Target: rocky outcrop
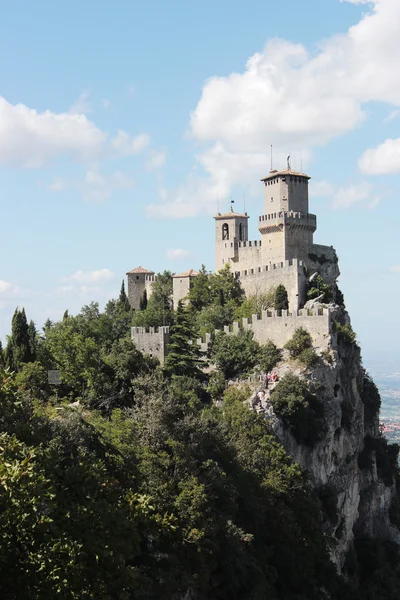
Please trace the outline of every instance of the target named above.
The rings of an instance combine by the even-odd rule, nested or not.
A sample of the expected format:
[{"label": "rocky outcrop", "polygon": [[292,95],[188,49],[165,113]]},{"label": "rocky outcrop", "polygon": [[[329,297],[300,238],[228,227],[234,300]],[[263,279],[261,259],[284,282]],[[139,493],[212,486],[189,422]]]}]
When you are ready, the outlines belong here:
[{"label": "rocky outcrop", "polygon": [[[320,438],[312,447],[298,442],[287,427],[278,419],[274,419],[274,430],[288,452],[308,474],[312,485],[319,495],[324,514],[326,532],[331,534],[335,543],[332,548],[332,559],[340,570],[344,563],[346,555],[355,535],[377,536],[400,543],[400,531],[390,523],[389,508],[396,493],[394,481],[389,462],[393,457],[388,456],[386,442],[379,434],[379,406],[369,406],[372,402],[368,395],[374,388],[367,377],[361,362],[359,346],[347,340],[338,340],[337,334],[332,334],[329,356],[326,352],[315,369],[294,368],[299,376],[307,381],[308,387],[323,406],[323,422]],[[293,363],[283,362],[278,370],[281,377],[288,371],[293,372]],[[344,323],[349,322],[348,314],[342,311],[340,320]]]}]

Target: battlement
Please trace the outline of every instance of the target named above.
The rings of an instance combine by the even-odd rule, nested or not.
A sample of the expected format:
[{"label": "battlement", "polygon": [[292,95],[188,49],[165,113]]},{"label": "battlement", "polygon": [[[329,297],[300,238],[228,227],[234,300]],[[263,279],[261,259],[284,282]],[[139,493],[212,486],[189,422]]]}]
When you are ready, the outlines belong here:
[{"label": "battlement", "polygon": [[168,352],[170,329],[168,326],[161,326],[159,327],[151,327],[147,328],[143,327],[131,327],[131,338],[138,350],[145,354],[157,357],[162,365]]},{"label": "battlement", "polygon": [[267,214],[259,216],[259,222],[261,222],[278,219],[282,219],[286,220],[291,219],[305,219],[316,222],[316,215],[309,213],[305,213],[293,211],[280,211],[276,212]]},{"label": "battlement", "polygon": [[291,259],[271,264],[253,268],[241,271],[236,271],[235,274],[236,278],[242,279],[249,276],[259,275],[259,274],[263,273],[276,271],[278,269],[295,271],[297,274],[299,267],[303,268],[303,261],[296,259]]},{"label": "battlement", "polygon": [[[204,339],[199,338],[191,342],[197,344],[205,354],[213,337],[222,331],[229,335],[236,335],[242,330],[251,330],[254,334],[254,339],[263,345],[269,340],[275,343],[278,347],[282,347],[290,339],[297,328],[302,327],[309,332],[313,340],[313,346],[321,351],[327,349],[330,345],[332,329],[332,314],[329,308],[320,307],[312,310],[301,309],[290,312],[286,310],[278,311],[265,310],[260,314],[253,314],[251,318],[243,318],[240,323],[236,321],[220,330],[216,330],[212,333],[206,333]],[[157,328],[131,327],[131,338],[141,352],[158,357],[162,365],[168,352],[170,330],[169,325]]]}]

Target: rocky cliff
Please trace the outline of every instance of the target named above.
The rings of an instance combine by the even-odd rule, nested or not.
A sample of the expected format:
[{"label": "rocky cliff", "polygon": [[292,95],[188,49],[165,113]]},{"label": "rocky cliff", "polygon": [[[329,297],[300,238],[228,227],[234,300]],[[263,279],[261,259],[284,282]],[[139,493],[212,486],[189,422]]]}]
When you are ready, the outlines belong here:
[{"label": "rocky cliff", "polygon": [[[397,456],[397,448],[388,446],[379,429],[379,414],[380,400],[378,391],[362,366],[360,349],[351,336],[338,332],[332,334],[330,351],[321,356],[317,365],[311,368],[303,368],[290,361],[283,361],[278,369],[281,378],[288,372],[293,372],[306,382],[308,389],[318,402],[323,414],[319,427],[319,439],[312,444],[306,444],[297,440],[287,423],[278,418],[273,419],[273,428],[287,451],[302,467],[308,474],[312,485],[319,495],[323,509],[325,531],[331,535],[334,541],[331,552],[332,559],[341,571],[349,549],[355,536],[379,537],[400,543],[400,532],[390,521],[390,509],[396,495],[396,488],[393,474]],[[339,330],[341,324],[349,324],[349,317],[343,308],[336,313]]]}]

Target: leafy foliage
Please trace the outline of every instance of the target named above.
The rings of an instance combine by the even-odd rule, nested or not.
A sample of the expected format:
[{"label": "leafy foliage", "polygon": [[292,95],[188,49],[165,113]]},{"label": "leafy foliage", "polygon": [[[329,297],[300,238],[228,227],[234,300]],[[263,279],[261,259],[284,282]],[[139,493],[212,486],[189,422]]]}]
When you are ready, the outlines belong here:
[{"label": "leafy foliage", "polygon": [[303,364],[308,367],[314,366],[318,362],[318,357],[312,347],[312,338],[308,331],[303,328],[297,328],[295,331],[291,339],[285,344],[285,348],[289,351],[290,356],[299,360]]},{"label": "leafy foliage", "polygon": [[313,299],[323,295],[323,298],[320,300],[324,303],[329,303],[333,297],[333,293],[330,287],[319,274],[313,279],[313,281],[308,284],[307,295],[307,299]]},{"label": "leafy foliage", "polygon": [[270,398],[276,413],[281,417],[284,424],[291,429],[294,436],[299,443],[304,443],[312,446],[319,440],[323,432],[324,423],[323,418],[323,407],[316,397],[309,393],[305,383],[294,374],[288,373],[277,383],[276,387],[272,390]]},{"label": "leafy foliage", "polygon": [[225,379],[229,379],[244,374],[248,373],[258,364],[260,348],[259,344],[253,339],[253,332],[248,330],[246,331],[241,331],[236,335],[229,335],[223,332],[218,332],[212,345],[211,356],[212,361],[224,375]]},{"label": "leafy foliage", "polygon": [[168,271],[164,271],[163,273],[159,273],[152,286],[152,294],[148,300],[147,295],[141,299],[141,310],[133,312],[132,323],[134,326],[147,327],[153,327],[171,325],[173,321],[173,303],[172,299],[173,289],[173,282],[172,273]]},{"label": "leafy foliage", "polygon": [[337,339],[338,343],[347,346],[349,346],[356,343],[356,334],[349,323],[343,325],[337,322],[335,325],[337,334]]}]

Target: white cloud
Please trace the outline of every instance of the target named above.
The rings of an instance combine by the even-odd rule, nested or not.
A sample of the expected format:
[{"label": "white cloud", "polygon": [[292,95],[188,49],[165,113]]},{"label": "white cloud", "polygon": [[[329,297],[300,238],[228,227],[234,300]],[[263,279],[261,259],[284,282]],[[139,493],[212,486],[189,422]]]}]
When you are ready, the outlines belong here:
[{"label": "white cloud", "polygon": [[373,208],[379,202],[379,198],[375,197],[371,197],[373,190],[371,184],[364,182],[350,185],[344,188],[340,188],[334,195],[332,204],[334,209],[345,209],[362,202],[366,208]]},{"label": "white cloud", "polygon": [[11,283],[3,280],[0,280],[0,299],[4,299],[14,297],[19,295],[21,291],[19,287],[14,284]]},{"label": "white cloud", "polygon": [[110,108],[111,104],[111,102],[107,99],[103,99],[102,102],[103,108],[107,109]]},{"label": "white cloud", "polygon": [[[76,271],[75,273],[67,277],[63,278],[64,281],[69,281],[78,283],[83,284],[89,284],[98,283],[111,280],[114,276],[114,273],[108,269],[103,269],[85,272],[81,270]],[[70,291],[72,288],[72,286],[64,286],[62,289],[65,291]]]},{"label": "white cloud", "polygon": [[87,97],[85,92],[72,107],[69,112],[61,113],[55,113],[49,110],[41,112],[21,104],[13,105],[7,102],[4,98],[0,97],[0,164],[25,168],[40,168],[45,164],[61,157],[66,157],[73,160],[82,161],[92,160],[101,156],[138,154],[150,144],[150,136],[144,132],[134,137],[122,130],[118,131],[116,136],[110,139],[107,133],[103,132],[82,113],[88,112]]},{"label": "white cloud", "polygon": [[335,187],[329,182],[325,180],[319,181],[312,181],[311,179],[309,191],[311,197],[324,197],[333,195],[335,191]]},{"label": "white cloud", "polygon": [[183,249],[168,249],[166,252],[166,258],[172,260],[179,260],[184,259],[190,256],[190,254],[187,250]]},{"label": "white cloud", "polygon": [[82,92],[78,98],[71,106],[69,110],[69,114],[87,114],[93,111],[89,103],[89,93],[86,89],[86,91]]},{"label": "white cloud", "polygon": [[389,269],[389,270],[393,272],[400,272],[400,266],[394,266]]},{"label": "white cloud", "polygon": [[152,151],[147,161],[146,162],[146,168],[150,171],[152,171],[160,168],[163,167],[166,161],[166,155],[164,152],[156,151]]},{"label": "white cloud", "polygon": [[132,138],[129,134],[122,130],[118,130],[117,136],[112,139],[111,144],[112,148],[119,154],[123,155],[127,155],[138,154],[143,150],[150,145],[151,140],[149,135],[145,133],[142,133]]},{"label": "white cloud", "polygon": [[[270,161],[268,156],[270,144],[288,154],[289,147],[301,149],[309,155],[314,147],[319,146],[360,126],[367,117],[364,107],[368,102],[383,102],[395,108],[400,107],[400,78],[396,76],[400,51],[400,4],[399,0],[376,0],[371,6],[371,10],[344,34],[336,35],[320,42],[316,51],[310,52],[302,45],[279,39],[269,40],[262,51],[249,58],[243,71],[224,76],[214,76],[205,82],[200,99],[191,116],[189,132],[197,140],[211,145],[197,157],[197,166],[204,170],[190,174],[186,183],[166,202],[149,206],[149,212],[158,216],[194,216],[203,212],[209,213],[211,204],[215,204],[218,190],[227,195],[235,184],[248,185],[256,174],[252,168],[238,176],[236,172],[240,158],[245,158],[245,164],[254,164],[259,156],[264,156],[264,168],[258,170],[257,177],[263,176]],[[217,155],[226,157],[223,175],[216,174]]]},{"label": "white cloud", "polygon": [[99,155],[103,149],[107,136],[82,114],[56,113],[47,110],[41,113],[20,104],[14,106],[8,103],[5,99],[0,97],[0,163],[13,166],[19,166],[29,168],[37,168],[49,161],[63,155],[76,159],[87,159]]},{"label": "white cloud", "polygon": [[388,139],[386,140],[375,148],[369,149],[364,152],[359,161],[359,167],[362,172],[366,174],[379,174],[400,173],[400,138],[396,139]]}]

